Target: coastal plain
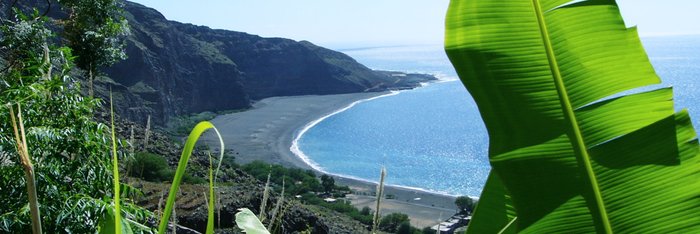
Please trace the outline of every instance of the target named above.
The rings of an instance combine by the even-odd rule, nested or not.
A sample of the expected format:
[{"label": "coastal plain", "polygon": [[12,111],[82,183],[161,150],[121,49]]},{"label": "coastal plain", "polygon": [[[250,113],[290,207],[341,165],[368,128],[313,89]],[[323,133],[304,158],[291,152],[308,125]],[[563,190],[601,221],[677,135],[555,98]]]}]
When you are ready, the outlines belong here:
[{"label": "coastal plain", "polygon": [[[292,142],[303,128],[313,121],[333,113],[355,102],[387,94],[389,92],[370,92],[332,95],[317,95],[278,97],[267,98],[254,103],[252,108],[246,111],[221,115],[211,120],[221,134],[227,151],[231,152],[235,155],[237,163],[243,164],[258,160],[283,166],[315,170],[319,175],[324,173],[309,165],[290,150]],[[454,204],[455,197],[389,185],[385,187],[385,194],[392,195],[393,199],[386,199],[382,201],[382,214],[397,212],[406,214],[410,217],[412,225],[422,227],[438,224],[440,217],[447,218],[457,210]],[[368,195],[375,191],[376,183],[344,177],[334,176],[337,184],[349,186],[355,193],[347,197],[356,207],[361,208],[365,206],[373,207],[375,198]],[[218,141],[211,131],[203,138],[211,147],[218,146]]]}]

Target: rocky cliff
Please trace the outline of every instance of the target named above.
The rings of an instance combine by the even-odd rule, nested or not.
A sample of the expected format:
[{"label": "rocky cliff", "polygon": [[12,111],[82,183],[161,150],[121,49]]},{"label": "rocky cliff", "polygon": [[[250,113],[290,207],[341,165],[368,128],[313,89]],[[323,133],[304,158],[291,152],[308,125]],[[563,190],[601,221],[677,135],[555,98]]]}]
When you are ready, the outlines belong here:
[{"label": "rocky cliff", "polygon": [[[282,38],[266,38],[241,32],[214,29],[168,20],[156,10],[136,3],[124,1],[125,16],[129,22],[131,34],[126,40],[127,59],[103,70],[105,75],[96,79],[96,95],[108,101],[110,87],[114,91],[116,111],[119,115],[134,122],[145,123],[148,114],[156,124],[162,124],[174,116],[205,111],[214,111],[249,108],[252,101],[274,96],[280,96],[369,92],[416,87],[421,83],[435,77],[417,74],[399,75],[394,72],[373,71],[345,54],[317,46],[307,41],[299,42]],[[33,6],[42,12],[47,9],[46,0],[23,0],[15,4],[26,12]],[[67,16],[55,2],[51,5],[48,16],[55,19],[61,19]],[[0,17],[7,18],[11,12],[7,4],[0,4]]]},{"label": "rocky cliff", "polygon": [[131,35],[127,40],[127,53],[129,58],[105,70],[112,81],[102,83],[122,86],[121,91],[127,91],[121,101],[126,103],[118,105],[121,115],[133,121],[144,122],[146,115],[153,115],[156,123],[162,123],[172,116],[189,113],[247,108],[252,101],[274,96],[281,96],[381,91],[391,88],[415,87],[418,83],[433,78],[429,76],[421,76],[418,80],[371,70],[345,54],[317,46],[307,41],[298,42],[281,38],[265,38],[241,32],[212,29],[168,20],[156,10],[136,3],[125,2],[126,16],[131,27]]}]

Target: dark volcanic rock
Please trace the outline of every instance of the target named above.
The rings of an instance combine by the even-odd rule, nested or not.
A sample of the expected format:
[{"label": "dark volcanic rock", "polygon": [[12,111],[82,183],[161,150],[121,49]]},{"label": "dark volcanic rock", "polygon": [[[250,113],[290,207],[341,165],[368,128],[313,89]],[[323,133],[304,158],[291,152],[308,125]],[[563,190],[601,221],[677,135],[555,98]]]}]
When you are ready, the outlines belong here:
[{"label": "dark volcanic rock", "polygon": [[[152,116],[153,123],[162,125],[172,116],[208,111],[216,111],[249,108],[252,100],[275,96],[282,96],[381,91],[416,87],[421,82],[436,79],[426,75],[403,76],[390,72],[373,71],[345,54],[317,46],[307,41],[299,42],[281,38],[265,38],[241,32],[212,29],[168,20],[156,10],[139,4],[124,1],[125,16],[129,22],[131,34],[126,40],[126,51],[129,58],[103,70],[107,76],[96,79],[96,95],[106,100],[109,96],[110,87],[115,93],[115,105],[117,114],[134,122],[145,123],[148,115]],[[31,6],[46,10],[46,1],[26,0],[17,3],[26,13]],[[48,16],[58,19],[65,19],[66,15],[54,1]],[[0,8],[0,16],[7,17],[9,12],[5,3]]]},{"label": "dark volcanic rock", "polygon": [[141,102],[133,103],[128,109],[119,111],[125,118],[140,122],[145,122],[145,117],[142,113],[150,113],[154,115],[153,122],[162,123],[169,117],[187,113],[247,108],[251,104],[242,84],[242,74],[235,63],[223,55],[211,44],[199,40],[175,27],[181,23],[168,21],[156,10],[133,3],[127,2],[125,8],[131,29],[131,35],[127,40],[127,53],[129,58],[105,70],[113,80],[128,88],[128,92],[140,98]]},{"label": "dark volcanic rock", "polygon": [[[347,55],[321,47],[305,41],[299,42],[281,38],[265,38],[240,32],[213,29],[166,20],[157,10],[126,1],[125,6],[132,34],[128,39],[127,52],[129,58],[106,70],[109,76],[116,82],[126,87],[139,101],[129,105],[128,109],[118,110],[128,119],[139,122],[145,121],[145,113],[154,114],[156,123],[162,123],[172,116],[196,112],[248,108],[251,101],[274,96],[282,96],[380,91],[396,87],[407,88],[400,77],[370,70]],[[425,81],[435,77],[426,77]]]}]

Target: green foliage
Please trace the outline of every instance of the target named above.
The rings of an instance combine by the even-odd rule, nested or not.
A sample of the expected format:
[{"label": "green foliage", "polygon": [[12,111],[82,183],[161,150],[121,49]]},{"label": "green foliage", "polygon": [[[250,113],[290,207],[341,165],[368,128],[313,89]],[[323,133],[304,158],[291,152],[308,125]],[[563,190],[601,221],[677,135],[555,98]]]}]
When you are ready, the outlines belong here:
[{"label": "green foliage", "polygon": [[236,225],[246,233],[257,234],[269,234],[268,230],[264,226],[258,218],[253,212],[245,208],[239,209],[239,212],[235,216]]},{"label": "green foliage", "polygon": [[[174,207],[177,192],[185,174],[186,168],[195,146],[200,136],[206,131],[210,129],[213,129],[219,139],[220,147],[220,155],[218,159],[219,164],[218,165],[215,172],[212,172],[212,166],[210,160],[210,178],[209,185],[210,195],[212,202],[209,203],[208,208],[208,219],[209,223],[213,223],[214,198],[213,193],[215,187],[216,187],[214,178],[218,175],[222,159],[223,159],[225,147],[220,134],[212,123],[204,121],[196,125],[191,132],[187,139],[178,164],[166,202],[165,208],[158,227],[158,233],[165,233]],[[212,228],[207,228],[211,230]]]},{"label": "green foliage", "polygon": [[[214,177],[213,167],[211,154],[212,153],[208,152],[209,164],[209,169],[208,173],[209,177],[209,188],[208,211],[208,217],[207,224],[206,233],[214,233],[214,216],[215,202]],[[221,155],[223,158],[223,153]],[[222,150],[223,152],[223,147]]]},{"label": "green foliage", "polygon": [[[382,217],[379,223],[379,229],[383,231],[393,233],[397,233],[398,230],[400,226],[404,223],[408,223],[408,226],[410,227],[410,221],[409,217],[405,214],[399,213],[392,213],[383,217]],[[410,232],[410,228],[409,228],[409,232]]]},{"label": "green foliage", "polygon": [[410,222],[404,222],[400,223],[395,233],[400,234],[410,234],[418,232],[418,229],[415,228],[410,225]]},{"label": "green foliage", "polygon": [[[94,110],[99,104],[99,100],[81,97],[80,84],[69,74],[73,66],[71,49],[53,46],[50,30],[46,26],[46,19],[35,13],[30,18],[17,11],[17,21],[2,21],[0,43],[5,51],[6,70],[1,74],[0,93],[1,113],[9,113],[5,104],[22,104],[28,145],[34,165],[38,195],[44,231],[48,233],[87,233],[96,231],[98,221],[106,210],[112,209],[112,179],[109,140],[106,126],[93,121]],[[0,232],[20,233],[29,231],[29,216],[25,209],[27,202],[24,187],[27,182],[22,179],[22,170],[17,162],[9,166],[0,167],[0,200],[4,202],[0,209]],[[0,122],[0,149],[9,150],[15,142],[11,136],[9,115],[1,114]],[[148,215],[141,207],[127,206],[123,210],[125,217],[134,217],[139,222],[144,222]]]},{"label": "green foliage", "polygon": [[360,212],[361,215],[371,215],[371,209],[368,207],[366,206],[362,208]]},{"label": "green foliage", "polygon": [[321,185],[323,188],[324,192],[330,193],[331,192],[332,192],[335,187],[335,181],[333,177],[323,174],[320,178],[321,180]]},{"label": "green foliage", "polygon": [[302,196],[302,200],[308,204],[320,206],[337,212],[342,213],[366,225],[371,225],[373,220],[373,214],[367,214],[360,211],[356,208],[348,201],[342,200],[344,199],[339,199],[335,202],[331,203],[327,202],[320,198],[314,195],[306,194]]},{"label": "green foliage", "polygon": [[[43,51],[43,46],[47,44],[47,40],[52,37],[52,32],[45,26],[47,19],[43,17],[39,17],[39,13],[35,10],[33,14],[29,16],[15,8],[13,12],[18,21],[12,21],[3,19],[0,28],[1,33],[0,44],[4,52],[3,57],[8,67],[7,72],[2,79],[15,78],[24,75],[28,76],[37,75],[38,70],[34,69],[26,70],[22,68],[27,68],[40,65],[42,63],[41,58]],[[11,83],[4,85],[13,85]]]},{"label": "green foliage", "polygon": [[[121,201],[120,197],[121,193],[120,188],[119,163],[118,162],[116,138],[116,131],[114,125],[114,115],[112,94],[110,92],[110,120],[111,130],[112,156],[113,187],[113,191],[114,211],[112,212],[113,220],[112,225],[108,225],[106,226],[114,229],[114,233],[121,234],[123,229],[125,233],[130,234],[132,233],[128,225],[122,225],[124,224],[122,219],[121,212]],[[106,212],[109,213],[109,210]],[[126,226],[126,228],[122,227]],[[109,232],[111,233],[111,229]]]},{"label": "green foliage", "polygon": [[76,63],[80,68],[91,71],[96,71],[97,68],[110,65],[127,57],[124,51],[124,43],[122,39],[129,33],[127,21],[122,15],[123,10],[119,1],[113,0],[60,0],[61,5],[69,12],[69,17],[66,21],[63,34],[68,41],[70,47],[77,56]]},{"label": "green foliage", "polygon": [[[103,217],[100,220],[98,228],[96,233],[105,234],[120,233],[129,234],[133,233],[129,224],[125,221],[121,219],[117,220],[114,210],[108,208],[104,213]],[[118,223],[121,225],[116,225]]]},{"label": "green foliage", "polygon": [[67,39],[69,46],[77,56],[76,61],[77,66],[88,71],[88,87],[90,98],[94,95],[93,81],[99,68],[111,65],[126,58],[126,54],[124,50],[125,46],[123,39],[129,32],[127,21],[122,15],[123,10],[121,6],[122,3],[116,0],[58,0],[61,4],[68,12],[69,18],[65,21],[63,29],[63,38]]},{"label": "green foliage", "polygon": [[150,153],[142,152],[137,152],[134,156],[133,161],[129,162],[132,164],[132,169],[130,172],[130,176],[138,177],[148,181],[158,182],[163,181],[167,181],[171,179],[173,174],[172,170],[168,167],[167,160],[162,156]]},{"label": "green foliage", "polygon": [[280,165],[273,165],[265,163],[261,161],[254,161],[241,167],[242,170],[253,176],[258,180],[265,181],[269,172],[271,175],[271,182],[277,186],[281,185],[283,180],[288,181],[285,184],[285,190],[288,194],[297,195],[301,195],[310,192],[321,192],[321,185],[312,170],[304,170],[296,168],[286,168]]},{"label": "green foliage", "polygon": [[[131,176],[143,179],[147,181],[156,182],[172,181],[175,171],[169,167],[166,159],[160,155],[144,152],[137,152],[129,163],[133,166],[131,166],[130,176]],[[200,184],[207,183],[205,179],[200,177],[194,176],[189,173],[185,173],[183,177],[183,182],[190,184]]]},{"label": "green foliage", "polygon": [[[349,203],[341,199],[336,202],[330,203],[326,202],[315,194],[310,192],[321,192],[325,191],[313,171],[294,168],[286,168],[280,165],[273,165],[265,163],[261,161],[254,161],[241,167],[242,170],[262,181],[266,181],[269,173],[270,179],[273,187],[283,185],[282,180],[286,181],[284,189],[286,194],[301,195],[301,200],[306,203],[323,207],[345,214],[362,223],[368,225],[372,225],[372,215],[365,214],[361,214],[360,211]],[[350,188],[346,186],[337,186],[333,183],[332,188],[341,192],[335,197],[341,197],[345,195],[344,193],[350,191]],[[325,175],[327,181],[333,178]],[[323,180],[323,175],[320,180]]]},{"label": "green foliage", "polygon": [[473,199],[467,196],[458,196],[455,201],[455,205],[459,208],[460,212],[471,212],[473,209],[474,203]]},{"label": "green foliage", "polygon": [[614,233],[692,233],[700,231],[700,192],[697,185],[700,152],[696,135],[686,111],[675,112],[671,87],[642,92],[638,89],[660,83],[634,28],[627,28],[614,1],[585,0],[581,1],[559,0],[504,1],[498,0],[452,0],[446,21],[445,49],[462,81],[474,98],[489,131],[489,154],[492,170],[469,229],[469,233]]}]

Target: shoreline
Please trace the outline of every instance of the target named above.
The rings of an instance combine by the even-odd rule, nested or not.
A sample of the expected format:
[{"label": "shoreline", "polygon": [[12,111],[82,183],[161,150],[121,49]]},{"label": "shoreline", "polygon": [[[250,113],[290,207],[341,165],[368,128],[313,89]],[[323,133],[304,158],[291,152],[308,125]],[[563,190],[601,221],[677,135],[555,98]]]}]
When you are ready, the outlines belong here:
[{"label": "shoreline", "polygon": [[[405,91],[412,90],[414,89],[408,89],[404,90],[395,90],[384,92],[379,92],[377,96],[372,97],[355,101],[344,107],[338,109],[315,120],[308,123],[298,131],[296,131],[289,150],[315,171],[332,176],[335,178],[340,178],[352,181],[358,181],[362,183],[367,183],[377,185],[379,183],[373,181],[357,177],[328,172],[315,162],[308,157],[299,147],[298,142],[307,131],[328,118],[348,110],[358,104],[369,101],[375,100],[381,98],[397,95]],[[460,196],[438,191],[434,191],[427,189],[415,187],[391,184],[385,184],[385,187],[394,187],[399,189],[412,190],[416,190],[421,192],[430,193],[442,196],[451,197],[455,199]],[[435,80],[437,81],[425,82],[420,82],[421,86],[415,88],[422,88],[435,83],[454,82],[460,80]],[[478,197],[468,196],[470,197],[478,200]]]},{"label": "shoreline", "polygon": [[[402,91],[390,91],[389,93],[383,94],[368,98],[355,101],[346,106],[336,110],[329,114],[323,115],[323,116],[308,123],[302,128],[295,132],[291,145],[289,149],[292,153],[298,157],[314,170],[322,173],[338,177],[341,177],[358,180],[363,180],[358,178],[354,178],[350,176],[341,175],[328,172],[322,169],[322,167],[309,158],[299,147],[298,142],[300,139],[307,131],[326,119],[335,115],[343,112],[351,108],[360,103],[399,94]],[[370,182],[369,180],[364,182]]]},{"label": "shoreline", "polygon": [[[236,157],[235,162],[243,164],[257,160],[285,166],[312,170],[320,174],[328,174],[334,176],[338,185],[347,185],[356,193],[348,197],[356,207],[361,208],[365,205],[372,207],[374,203],[374,198],[363,194],[370,194],[376,187],[377,183],[360,179],[327,173],[320,168],[307,158],[306,160],[292,152],[293,143],[307,130],[324,119],[348,109],[359,103],[394,94],[399,92],[379,92],[377,93],[359,93],[328,95],[318,95],[279,97],[273,97],[257,101],[250,110],[218,116],[211,121],[217,128],[223,137],[227,150],[232,149]],[[383,199],[382,214],[400,212],[409,215],[412,224],[420,228],[437,224],[440,214],[444,219],[450,216],[457,210],[454,204],[455,196],[437,193],[417,188],[408,188],[388,184],[385,188],[385,194],[394,196],[394,199]],[[205,134],[202,139],[214,146],[218,144],[218,139],[210,134]]]}]

